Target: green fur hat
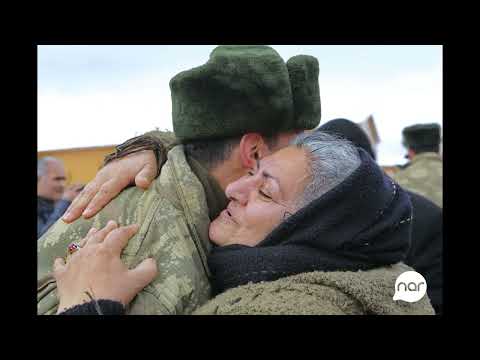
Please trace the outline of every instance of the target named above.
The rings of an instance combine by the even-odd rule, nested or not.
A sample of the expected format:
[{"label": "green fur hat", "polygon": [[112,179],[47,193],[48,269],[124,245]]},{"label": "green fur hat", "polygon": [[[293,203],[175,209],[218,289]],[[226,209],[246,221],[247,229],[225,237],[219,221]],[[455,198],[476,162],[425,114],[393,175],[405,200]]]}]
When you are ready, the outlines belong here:
[{"label": "green fur hat", "polygon": [[408,148],[411,148],[418,151],[423,149],[435,147],[439,146],[441,137],[440,132],[440,125],[435,123],[431,123],[429,124],[418,124],[404,128],[403,133],[403,145]]},{"label": "green fur hat", "polygon": [[213,50],[207,63],[203,65],[180,73],[171,79],[170,84],[172,100],[172,116],[175,135],[182,142],[196,140],[232,137],[249,132],[259,132],[266,135],[282,131],[313,129],[319,124],[321,111],[318,79],[319,71],[318,61],[315,57],[303,55],[293,56],[286,64],[275,50],[267,46],[219,46]]}]

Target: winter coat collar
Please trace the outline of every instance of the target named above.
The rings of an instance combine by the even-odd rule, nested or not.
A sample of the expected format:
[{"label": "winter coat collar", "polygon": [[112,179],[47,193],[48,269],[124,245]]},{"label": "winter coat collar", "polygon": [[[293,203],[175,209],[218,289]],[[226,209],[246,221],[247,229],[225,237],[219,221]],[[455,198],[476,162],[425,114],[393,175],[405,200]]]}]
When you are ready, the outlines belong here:
[{"label": "winter coat collar", "polygon": [[427,296],[414,303],[393,300],[396,280],[401,273],[413,270],[404,264],[399,263],[369,270],[352,272],[332,271],[328,272],[320,271],[304,273],[286,277],[273,281],[243,285],[230,289],[214,298],[195,311],[194,315],[334,315],[434,315],[434,311]]}]

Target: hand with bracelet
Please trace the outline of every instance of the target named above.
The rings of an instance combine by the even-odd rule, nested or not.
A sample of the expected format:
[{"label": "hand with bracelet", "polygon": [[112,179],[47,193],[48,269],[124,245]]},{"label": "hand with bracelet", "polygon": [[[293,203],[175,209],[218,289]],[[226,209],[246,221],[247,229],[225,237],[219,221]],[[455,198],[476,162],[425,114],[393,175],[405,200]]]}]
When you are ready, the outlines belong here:
[{"label": "hand with bracelet", "polygon": [[93,299],[98,300],[109,300],[121,303],[124,306],[128,305],[138,293],[154,279],[157,273],[156,261],[152,259],[145,259],[136,268],[129,270],[119,257],[130,238],[138,231],[138,225],[118,227],[114,221],[110,221],[102,230],[91,229],[84,240],[70,249],[71,254],[67,259],[57,258],[54,263],[54,276],[57,283],[58,295],[60,300],[57,314],[75,306],[89,302]]}]

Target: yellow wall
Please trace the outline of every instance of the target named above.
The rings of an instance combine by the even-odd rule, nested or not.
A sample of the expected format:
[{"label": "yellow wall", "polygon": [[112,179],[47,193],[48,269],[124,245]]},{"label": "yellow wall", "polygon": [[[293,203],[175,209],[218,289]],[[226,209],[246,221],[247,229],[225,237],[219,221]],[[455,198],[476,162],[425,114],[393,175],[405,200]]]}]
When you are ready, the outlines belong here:
[{"label": "yellow wall", "polygon": [[85,184],[92,180],[103,162],[105,156],[114,151],[115,147],[113,144],[108,146],[70,149],[59,150],[43,151],[38,152],[37,157],[40,158],[47,156],[52,156],[62,160],[64,162],[68,184],[79,183]]}]

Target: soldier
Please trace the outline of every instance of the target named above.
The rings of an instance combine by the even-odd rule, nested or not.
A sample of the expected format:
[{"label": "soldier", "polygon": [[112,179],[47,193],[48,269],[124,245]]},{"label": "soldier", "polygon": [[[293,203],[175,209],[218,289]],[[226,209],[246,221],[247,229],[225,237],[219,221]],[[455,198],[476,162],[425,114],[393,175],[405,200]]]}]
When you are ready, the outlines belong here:
[{"label": "soldier", "polygon": [[432,124],[419,124],[408,127],[403,130],[403,144],[408,150],[407,157],[410,161],[406,167],[393,175],[393,179],[403,187],[424,196],[443,209],[443,172],[442,159],[439,154],[440,138],[440,126],[434,123]]},{"label": "soldier", "polygon": [[[58,304],[55,281],[51,274],[54,258],[64,255],[69,244],[82,240],[92,227],[103,228],[110,219],[121,225],[139,224],[139,229],[122,253],[122,259],[130,269],[151,256],[157,261],[158,274],[154,281],[142,290],[131,303],[127,314],[188,314],[211,297],[211,289],[206,256],[211,247],[208,235],[209,223],[225,208],[227,200],[223,192],[229,183],[245,175],[259,159],[288,144],[289,140],[302,130],[315,128],[320,120],[320,104],[318,78],[318,61],[313,57],[301,55],[293,57],[286,64],[274,49],[266,46],[218,46],[211,54],[207,64],[177,74],[170,82],[172,101],[172,118],[175,135],[182,144],[175,146],[169,151],[164,165],[159,161],[157,171],[161,170],[160,175],[146,191],[135,187],[126,189],[91,219],[79,219],[70,225],[59,220],[38,242],[38,287],[37,298],[39,314],[55,314]],[[129,152],[134,145],[131,141],[120,149]],[[148,149],[145,139],[139,149]]]}]

